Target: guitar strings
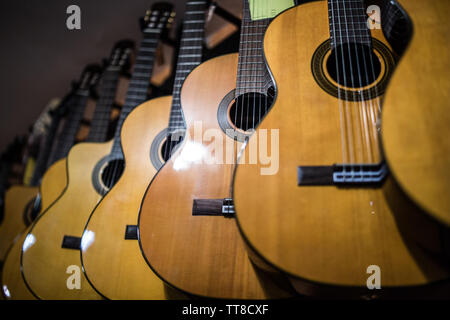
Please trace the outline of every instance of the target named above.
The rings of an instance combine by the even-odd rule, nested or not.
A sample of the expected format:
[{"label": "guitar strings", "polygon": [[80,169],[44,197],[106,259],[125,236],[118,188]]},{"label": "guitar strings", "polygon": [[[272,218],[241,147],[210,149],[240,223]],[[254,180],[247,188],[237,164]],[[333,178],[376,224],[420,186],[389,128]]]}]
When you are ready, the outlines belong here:
[{"label": "guitar strings", "polygon": [[[347,40],[347,51],[349,59],[349,64],[348,62],[349,69],[350,75],[351,83],[350,87],[352,88],[356,87],[354,76],[353,64],[351,50],[351,42],[349,36],[349,30],[348,26],[349,24],[346,13],[347,9],[345,4],[345,0],[341,3],[343,4],[343,14],[345,29],[345,36]],[[355,160],[360,163],[363,162],[358,158],[362,156],[362,144],[360,130],[357,125],[361,123],[356,122],[354,130],[355,130],[356,154]],[[350,111],[350,122],[352,126],[354,122],[353,120],[354,116],[353,117],[354,110],[352,102],[345,102],[348,104]],[[344,82],[345,87],[349,87],[348,80],[345,76]],[[341,46],[342,51],[344,50],[344,43],[342,37],[341,38],[342,43]],[[361,102],[357,101],[355,102],[357,109]],[[342,60],[345,61],[344,52],[342,52],[342,56]],[[340,15],[340,8],[338,8],[338,12]],[[357,42],[355,40],[355,49]],[[359,112],[356,109],[355,112]],[[358,52],[355,53],[358,55]]]},{"label": "guitar strings", "polygon": [[[116,125],[116,135],[114,140],[113,149],[109,156],[109,160],[105,168],[109,169],[105,178],[106,186],[103,190],[103,197],[110,190],[120,177],[117,177],[119,171],[125,167],[125,157],[124,159],[121,143],[121,131],[125,118],[134,108],[145,100],[145,98],[141,101],[136,102],[134,98],[135,94],[131,94],[136,88],[140,88],[140,82],[137,78],[132,76],[129,86],[125,103],[119,116],[119,119]],[[144,43],[149,40],[154,40],[151,34],[144,34],[141,43],[136,61],[134,67],[133,74],[136,75],[136,68],[143,67],[138,65],[141,57],[145,56],[142,49],[144,47]],[[150,74],[153,66],[149,66]],[[114,148],[117,142],[119,148]],[[111,166],[112,161],[112,170],[107,166]],[[150,84],[146,83],[147,87]],[[149,83],[150,79],[147,79]]]},{"label": "guitar strings", "polygon": [[[349,32],[352,31],[353,35],[354,44],[354,51],[356,59],[357,72],[359,83],[357,93],[359,95],[359,99],[356,99],[356,108],[355,112],[359,121],[356,122],[356,129],[357,135],[359,139],[358,141],[359,145],[358,147],[359,151],[358,154],[360,158],[356,160],[360,163],[360,171],[363,171],[362,165],[364,162],[364,143],[365,133],[363,127],[366,122],[364,116],[364,111],[367,107],[361,88],[363,87],[361,74],[359,54],[358,47],[357,48],[358,41],[356,38],[355,22],[354,18],[358,17],[352,13],[350,14],[351,20],[350,23],[346,13],[347,11],[345,0],[343,2],[344,15],[346,31],[346,35],[348,43],[348,51],[350,63],[352,84],[352,88],[356,88],[354,79],[353,75],[354,73],[353,68],[353,64],[351,50],[351,43],[349,35]],[[352,8],[350,4],[350,11],[358,8]],[[352,29],[352,30],[349,29],[349,25]],[[354,95],[357,92],[353,92]]]},{"label": "guitar strings", "polygon": [[[370,132],[369,128],[370,124],[370,120],[368,116],[373,104],[372,95],[370,90],[368,90],[368,107],[366,103],[364,103],[362,113],[362,117],[360,114],[360,118],[363,118],[365,128],[365,132],[362,133],[365,134],[367,149],[368,158],[368,162],[373,162],[372,147],[372,140],[370,136]],[[367,68],[366,58],[364,54],[362,54],[362,60],[364,67],[364,72],[366,80],[366,84],[369,85],[369,80],[373,78],[369,78],[369,74]],[[360,74],[362,70],[359,70],[360,84],[360,88],[363,87],[362,83],[362,79]],[[357,64],[359,69],[360,64],[358,51],[357,54]],[[370,41],[370,32],[366,29],[359,31],[364,31],[368,33],[368,37],[369,41]],[[365,102],[363,94],[360,90],[359,92],[361,96],[361,100]],[[364,14],[361,14],[360,18],[361,18],[365,21],[366,18]],[[355,44],[356,42],[356,31],[354,31]],[[362,3],[358,3],[361,5],[360,9],[362,10]],[[354,26],[354,16],[352,20]],[[371,51],[368,52],[371,54]],[[369,44],[370,49],[370,42]]]},{"label": "guitar strings", "polygon": [[[338,101],[340,118],[341,128],[341,134],[342,154],[342,158],[344,164],[348,162],[347,153],[347,129],[345,125],[346,115],[344,114],[345,110],[345,106],[343,106],[342,101],[341,91],[338,85]],[[331,10],[330,10],[332,18],[332,23],[331,21],[333,32],[332,37],[335,43],[335,50],[337,50],[337,44],[335,20],[335,10],[333,0],[328,3],[331,4]],[[335,55],[336,74],[339,81],[340,75],[338,64],[339,63],[337,53]],[[346,165],[343,168],[344,174],[344,178],[346,175]]]}]

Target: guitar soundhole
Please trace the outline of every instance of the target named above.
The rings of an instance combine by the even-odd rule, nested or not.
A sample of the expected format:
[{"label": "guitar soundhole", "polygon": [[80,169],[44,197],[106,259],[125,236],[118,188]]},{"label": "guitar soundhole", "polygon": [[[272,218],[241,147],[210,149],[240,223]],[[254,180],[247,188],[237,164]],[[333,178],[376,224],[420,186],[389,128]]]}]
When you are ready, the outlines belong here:
[{"label": "guitar soundhole", "polygon": [[270,94],[266,95],[259,93],[246,93],[236,98],[230,108],[229,113],[230,120],[234,126],[243,131],[246,131],[251,129],[255,129],[270,107],[272,103],[273,99]]},{"label": "guitar soundhole", "polygon": [[183,138],[182,136],[176,135],[168,135],[166,139],[163,143],[161,147],[161,156],[165,163],[168,160],[176,148],[177,145],[182,142]]},{"label": "guitar soundhole", "polygon": [[349,88],[363,88],[373,83],[378,77],[381,71],[381,64],[374,52],[368,46],[360,44],[351,43],[337,46],[331,53],[326,63],[328,74],[340,85]]},{"label": "guitar soundhole", "polygon": [[107,166],[102,170],[101,177],[103,183],[106,188],[109,189],[113,186],[114,186],[121,176],[124,170],[124,161],[121,159],[116,159],[116,160],[109,161]]}]

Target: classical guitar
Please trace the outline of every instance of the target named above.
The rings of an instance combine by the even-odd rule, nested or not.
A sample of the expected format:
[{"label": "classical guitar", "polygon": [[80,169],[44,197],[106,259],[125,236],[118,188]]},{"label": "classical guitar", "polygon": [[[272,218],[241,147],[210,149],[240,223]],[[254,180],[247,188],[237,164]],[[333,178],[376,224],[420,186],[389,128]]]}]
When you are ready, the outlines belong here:
[{"label": "classical guitar", "polygon": [[[46,133],[47,128],[44,124],[44,119],[48,119],[52,110],[47,107],[34,124],[31,132],[27,139],[27,146],[25,152],[24,158],[28,158],[27,165],[24,173],[23,184],[11,185],[6,192],[4,197],[5,205],[3,215],[0,225],[0,261],[2,261],[8,248],[15,237],[29,225],[30,225],[39,210],[38,201],[35,201],[38,191],[38,187],[30,184],[26,176],[33,174],[34,167],[36,162],[31,160],[39,150],[39,137],[50,133]],[[55,114],[54,123],[58,120]]]},{"label": "classical guitar", "polygon": [[[448,279],[449,271],[427,251],[418,246],[414,239],[405,238],[399,218],[417,209],[396,185],[380,149],[379,125],[382,97],[395,64],[396,56],[408,42],[413,23],[396,1],[383,2],[387,23],[380,29],[370,29],[363,1],[330,0],[310,2],[288,10],[276,18],[269,27],[264,38],[265,56],[277,84],[278,94],[272,110],[262,122],[254,135],[248,140],[248,149],[263,132],[280,137],[270,144],[268,154],[277,154],[271,167],[260,159],[254,164],[239,164],[236,170],[233,189],[233,196],[239,228],[257,262],[277,269],[287,276],[298,292],[304,294],[319,295],[338,290],[340,294],[358,297],[367,295],[412,294],[433,282]],[[420,235],[432,246],[439,246],[438,235],[432,227],[424,221]],[[381,290],[370,291],[367,284],[376,285],[376,276],[381,276]],[[417,10],[416,19],[428,19],[426,11]],[[412,4],[419,2],[406,0],[399,3]],[[397,41],[389,42],[396,33]]]},{"label": "classical guitar", "polygon": [[[4,219],[0,225],[0,261],[4,258],[7,249],[11,244],[16,236],[31,224],[41,209],[41,198],[39,194],[40,173],[47,162],[52,144],[61,119],[66,110],[69,94],[64,100],[57,103],[48,105],[34,124],[31,134],[28,138],[27,147],[24,157],[27,163],[23,178],[23,184],[12,185],[5,194],[5,202],[6,202]],[[46,199],[49,203],[55,199]]]},{"label": "classical guitar", "polygon": [[[89,65],[83,72],[81,79],[77,85],[74,93],[70,99],[70,112],[63,125],[62,133],[58,138],[54,147],[51,155],[48,160],[48,164],[52,164],[46,172],[42,180],[40,191],[42,202],[42,206],[45,210],[40,213],[38,217],[30,228],[22,246],[21,265],[23,262],[24,254],[26,254],[28,249],[38,244],[40,239],[39,233],[34,234],[33,231],[37,223],[43,215],[55,202],[48,204],[48,202],[44,203],[44,199],[55,199],[59,198],[67,186],[62,184],[68,181],[66,177],[66,158],[72,146],[75,142],[88,101],[98,83],[102,69],[100,65]],[[23,264],[21,270],[25,271]]]},{"label": "classical guitar", "polygon": [[[176,129],[181,117],[179,95],[183,81],[190,71],[201,62],[203,31],[205,19],[206,1],[187,1],[173,92],[173,97],[161,97],[147,101],[133,110],[124,122],[121,132],[121,141],[126,165],[120,179],[92,212],[83,234],[82,243],[86,243],[81,250],[83,269],[91,284],[108,299],[167,299],[180,297],[179,293],[165,286],[148,266],[142,256],[137,239],[137,221],[140,203],[146,187],[163,163],[165,151],[171,142],[169,136],[171,129]],[[159,10],[166,13],[160,18],[173,16],[170,6],[166,5],[165,10]],[[167,129],[167,122],[170,117],[172,121]],[[115,275],[112,279],[109,274]]]},{"label": "classical guitar", "polygon": [[[68,108],[74,98],[72,90],[63,100],[53,113],[53,119],[40,149],[35,166],[28,185],[13,185],[8,191],[5,196],[6,205],[5,208],[5,218],[0,227],[0,258],[4,257],[8,248],[11,244],[16,236],[26,228],[32,222],[39,212],[55,200],[65,186],[65,179],[58,180],[50,189],[43,188],[45,191],[50,190],[44,198],[44,203],[42,206],[42,199],[39,193],[39,187],[41,176],[44,172],[44,169],[52,164],[57,160],[57,153],[65,151],[62,149],[72,144],[70,137],[69,126],[67,126],[60,132],[61,140],[65,142],[56,147],[56,143],[54,138],[60,124],[61,116],[69,111]],[[89,72],[95,71],[96,66],[91,66]],[[68,119],[66,123],[70,123],[76,119]],[[53,152],[51,147],[55,145]],[[41,118],[46,116],[45,112]],[[38,119],[37,124],[42,121]],[[74,127],[78,127],[75,122]]]},{"label": "classical guitar", "polygon": [[[66,186],[66,181],[65,168],[66,164],[65,159],[58,159],[73,144],[82,116],[79,110],[84,108],[87,100],[83,97],[80,101],[79,90],[82,83],[89,83],[93,86],[98,78],[99,66],[95,65],[91,65],[84,70],[78,83],[74,85],[71,92],[61,101],[59,106],[55,111],[53,115],[53,119],[38,156],[34,172],[30,183],[40,187],[33,187],[39,190],[37,197],[33,200],[32,204],[40,214],[53,203],[63,191]],[[36,299],[23,281],[20,263],[21,253],[23,245],[31,226],[23,231],[18,239],[9,244],[9,248],[5,257],[1,281],[3,295],[9,299]],[[25,208],[28,203],[21,200],[15,203],[20,213]],[[48,170],[44,170],[48,165]],[[76,112],[76,116],[72,115]],[[64,121],[60,120],[64,117]]]},{"label": "classical guitar", "polygon": [[[80,249],[90,244],[84,240],[80,241],[83,229],[90,214],[102,197],[120,176],[123,169],[120,140],[120,131],[124,119],[135,106],[146,100],[156,50],[161,32],[165,30],[166,23],[170,17],[170,10],[162,10],[167,8],[161,4],[157,4],[147,13],[142,25],[142,29],[144,36],[136,60],[126,96],[125,104],[122,109],[114,140],[104,143],[97,143],[105,140],[107,126],[103,123],[93,123],[95,130],[90,141],[95,143],[79,144],[72,148],[67,158],[67,174],[69,183],[64,193],[57,202],[42,215],[30,232],[36,239],[35,243],[23,254],[22,263],[24,277],[35,294],[44,299],[96,299],[102,297],[89,283],[81,272],[81,290],[69,290],[66,285],[67,275],[66,270],[68,266],[75,265],[81,270],[80,257]],[[103,77],[102,84],[106,88],[105,95],[99,102],[108,108],[108,114],[113,102],[118,76],[122,66],[127,66],[129,49],[116,61],[113,54],[110,64]],[[35,272],[45,268],[45,272]],[[111,87],[111,78],[115,84]]]},{"label": "classical guitar", "polygon": [[[154,178],[146,191],[141,207],[139,219],[139,238],[143,253],[152,269],[163,279],[174,287],[194,295],[218,298],[255,298],[281,297],[288,294],[284,289],[259,277],[249,258],[235,223],[230,196],[230,185],[237,153],[240,145],[269,108],[273,93],[273,85],[263,57],[262,46],[263,35],[269,22],[268,18],[257,20],[252,19],[248,1],[244,2],[239,53],[222,56],[203,63],[192,71],[183,84],[180,99],[187,125],[176,129],[186,129],[186,136],[178,149],[171,151],[172,155]],[[265,285],[273,286],[269,291]]]},{"label": "classical guitar", "polygon": [[[443,1],[431,4],[423,1],[400,1],[401,5],[408,14],[413,24],[414,32],[408,48],[395,71],[384,99],[381,125],[383,149],[392,174],[402,188],[423,210],[445,226],[450,229],[450,199],[447,194],[450,187],[450,140],[445,137],[450,137],[450,117],[448,113],[448,106],[450,87],[448,72],[450,68],[448,36],[450,29],[445,20],[445,14],[450,8],[450,3]],[[441,56],[435,57],[431,54],[438,52]]]}]

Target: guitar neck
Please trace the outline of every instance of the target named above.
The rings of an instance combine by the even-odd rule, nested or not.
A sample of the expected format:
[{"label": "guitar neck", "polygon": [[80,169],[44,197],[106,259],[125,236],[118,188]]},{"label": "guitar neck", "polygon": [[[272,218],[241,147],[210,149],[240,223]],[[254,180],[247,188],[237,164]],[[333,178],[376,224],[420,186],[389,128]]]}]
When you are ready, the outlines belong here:
[{"label": "guitar neck", "polygon": [[104,142],[106,139],[110,121],[111,109],[114,102],[120,74],[119,70],[115,68],[106,69],[106,70],[102,77],[99,92],[100,92],[100,96],[96,106],[89,133],[87,140],[89,142]]},{"label": "guitar neck", "polygon": [[[31,178],[30,183],[31,186],[37,186],[39,183],[42,176],[47,168],[47,164],[52,147],[55,139],[56,133],[60,123],[61,117],[59,110],[54,114],[51,123],[50,127],[47,132],[43,141],[41,144],[40,150],[37,158],[36,163],[35,169]],[[64,107],[61,104],[58,109]]]},{"label": "guitar neck", "polygon": [[185,130],[185,123],[180,98],[181,88],[184,81],[190,72],[201,63],[202,59],[203,40],[204,36],[205,16],[207,8],[207,1],[188,1],[186,5],[181,41],[173,90],[172,97],[172,105],[171,109],[168,129],[170,134],[178,130]]},{"label": "guitar neck", "polygon": [[[239,52],[237,82],[235,96],[237,97],[246,93],[255,92],[265,94],[269,87],[273,86],[272,80],[264,59],[262,46],[265,32],[271,20],[271,19],[264,19],[252,20],[249,4],[247,0],[244,1],[243,16],[241,30]],[[256,11],[257,8],[252,8],[252,11]]]},{"label": "guitar neck", "polygon": [[354,43],[363,44],[371,47],[371,36],[367,24],[368,17],[365,13],[365,8],[362,0],[328,0],[330,35],[330,37],[333,49],[340,45],[348,43]]},{"label": "guitar neck", "polygon": [[88,100],[89,94],[88,90],[79,90],[74,96],[70,102],[70,106],[69,115],[65,121],[61,134],[57,141],[56,146],[48,162],[47,167],[48,167],[55,162],[67,156],[67,155],[74,143],[83,117],[86,106]]},{"label": "guitar neck", "polygon": [[150,81],[153,69],[155,55],[162,29],[149,29],[144,31],[144,36],[141,42],[134,68],[127,92],[124,106],[122,108],[116,128],[112,152],[122,155],[120,134],[123,123],[125,119],[134,108],[147,100],[147,95],[150,85]]}]

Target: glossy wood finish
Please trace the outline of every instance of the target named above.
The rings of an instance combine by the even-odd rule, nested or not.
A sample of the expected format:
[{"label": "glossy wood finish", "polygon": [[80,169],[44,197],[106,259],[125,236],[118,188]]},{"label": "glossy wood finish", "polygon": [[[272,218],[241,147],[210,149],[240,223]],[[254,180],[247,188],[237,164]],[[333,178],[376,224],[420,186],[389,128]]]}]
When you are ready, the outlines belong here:
[{"label": "glossy wood finish", "polygon": [[[240,230],[252,249],[269,264],[293,278],[319,290],[329,286],[343,288],[358,287],[364,289],[369,275],[366,271],[369,265],[378,265],[381,269],[381,288],[424,284],[449,278],[449,271],[418,249],[414,243],[405,241],[396,220],[396,215],[387,197],[393,184],[389,181],[381,188],[297,187],[297,165],[330,165],[342,162],[342,156],[339,105],[338,99],[324,92],[317,84],[311,73],[311,59],[318,46],[330,37],[328,19],[327,1],[316,1],[290,9],[275,19],[266,32],[264,44],[266,57],[278,87],[278,95],[273,107],[258,129],[279,129],[279,171],[273,175],[261,175],[261,168],[268,167],[260,163],[256,165],[239,165],[236,171],[233,194]],[[349,103],[348,107],[357,110],[357,105]],[[255,133],[250,140],[250,144],[258,137]],[[305,289],[302,293],[311,293]]]},{"label": "glossy wood finish", "polygon": [[42,179],[40,187],[41,199],[41,213],[51,206],[59,197],[64,191],[67,185],[66,164],[67,166],[66,158],[62,158],[64,159],[59,160],[49,167],[45,173]]},{"label": "glossy wood finish", "polygon": [[94,189],[91,180],[91,173],[97,162],[109,153],[112,147],[112,142],[103,144],[93,143],[76,144],[71,150],[67,158],[67,168],[63,174],[67,174],[68,184],[64,192],[58,200],[40,216],[38,220],[34,223],[29,235],[34,237],[34,242],[22,255],[22,267],[25,280],[35,295],[42,299],[98,299],[102,298],[89,284],[81,271],[81,290],[68,290],[66,282],[69,275],[65,272],[70,265],[81,266],[79,250],[63,249],[61,245],[65,235],[81,237],[83,229],[91,211],[102,197]]},{"label": "glossy wood finish", "polygon": [[19,185],[10,187],[5,194],[5,207],[4,216],[0,225],[0,260],[3,261],[9,246],[15,239],[27,226],[24,219],[25,210],[30,203],[38,194],[38,187],[30,187]]},{"label": "glossy wood finish", "polygon": [[[18,239],[11,244],[4,261],[2,272],[1,283],[3,289],[3,293],[6,297],[4,290],[6,288],[9,296],[5,298],[17,300],[23,300],[36,299],[26,285],[23,279],[20,262],[23,244],[26,237],[31,228],[31,225],[23,231]],[[50,167],[43,176],[40,188],[41,198],[41,212],[40,214],[54,202],[64,190],[67,184],[66,173],[66,159],[61,159]]]},{"label": "glossy wood finish", "polygon": [[[140,241],[143,252],[152,268],[159,276],[177,288],[196,295],[220,298],[263,298],[286,295],[280,288],[274,287],[266,292],[259,280],[256,272],[248,257],[242,240],[239,235],[234,219],[217,216],[192,216],[193,199],[213,199],[230,197],[230,182],[234,165],[204,164],[211,141],[202,142],[194,140],[194,123],[201,124],[204,131],[213,128],[224,144],[227,139],[217,124],[217,108],[223,97],[235,88],[237,69],[237,53],[212,59],[195,68],[184,82],[181,94],[181,101],[190,137],[186,137],[182,145],[158,173],[147,190],[142,205],[139,219]],[[236,149],[236,145],[231,141],[231,146]],[[201,160],[194,163],[193,159]]]},{"label": "glossy wood finish", "polygon": [[3,295],[5,299],[18,300],[35,300],[36,298],[28,288],[23,279],[21,271],[20,260],[23,243],[31,227],[31,226],[23,231],[18,239],[12,243],[6,255],[4,265],[3,265],[1,282]]},{"label": "glossy wood finish", "polygon": [[148,101],[134,109],[126,119],[122,129],[121,138],[126,164],[125,170],[120,179],[107,195],[103,198],[90,217],[85,229],[85,236],[92,237],[93,241],[82,250],[82,261],[85,272],[91,284],[108,299],[163,299],[167,298],[164,284],[153,272],[148,266],[143,257],[137,240],[125,240],[126,225],[137,225],[140,203],[149,182],[157,172],[150,160],[150,148],[157,134],[166,128],[170,113],[171,97],[162,97]]},{"label": "glossy wood finish", "polygon": [[448,196],[450,185],[450,116],[448,109],[450,97],[450,81],[449,72],[450,68],[449,37],[450,29],[446,19],[450,8],[450,2],[444,1],[403,0],[399,2],[410,16],[413,23],[414,33],[408,49],[400,61],[388,89],[383,106],[382,127],[383,146],[392,172],[401,186],[418,204],[439,221],[450,227],[450,200]]}]

